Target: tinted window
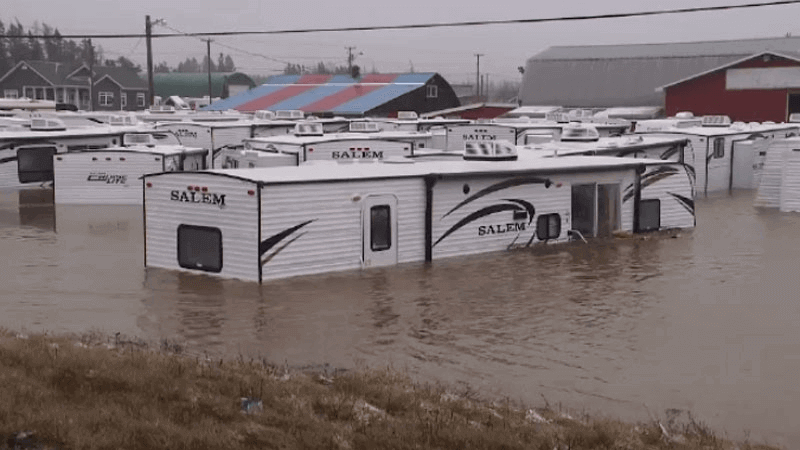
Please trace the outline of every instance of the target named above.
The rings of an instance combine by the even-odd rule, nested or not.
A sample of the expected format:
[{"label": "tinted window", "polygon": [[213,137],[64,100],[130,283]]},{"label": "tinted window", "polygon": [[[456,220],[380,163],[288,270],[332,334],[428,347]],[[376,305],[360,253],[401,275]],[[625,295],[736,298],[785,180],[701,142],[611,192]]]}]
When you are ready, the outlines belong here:
[{"label": "tinted window", "polygon": [[36,147],[34,148],[26,148],[17,150],[18,166],[18,175],[20,183],[42,182],[54,180],[53,169],[53,157],[56,152],[56,147]]},{"label": "tinted window", "polygon": [[714,147],[713,152],[713,158],[723,158],[725,154],[725,142],[724,138],[716,138],[713,142]]},{"label": "tinted window", "polygon": [[371,251],[381,251],[391,248],[391,227],[390,216],[391,218],[390,207],[387,205],[371,206],[370,213],[371,219],[370,221]]},{"label": "tinted window", "polygon": [[561,233],[561,222],[559,214],[550,214],[546,215],[540,215],[537,219],[537,227],[536,234],[538,239],[541,240],[555,239],[559,237]]},{"label": "tinted window", "polygon": [[639,223],[640,231],[651,231],[660,229],[660,200],[656,199],[651,199],[649,200],[641,200],[639,212]]},{"label": "tinted window", "polygon": [[180,267],[211,272],[220,272],[222,268],[222,240],[221,231],[217,228],[186,225],[180,225],[178,228],[178,260]]}]

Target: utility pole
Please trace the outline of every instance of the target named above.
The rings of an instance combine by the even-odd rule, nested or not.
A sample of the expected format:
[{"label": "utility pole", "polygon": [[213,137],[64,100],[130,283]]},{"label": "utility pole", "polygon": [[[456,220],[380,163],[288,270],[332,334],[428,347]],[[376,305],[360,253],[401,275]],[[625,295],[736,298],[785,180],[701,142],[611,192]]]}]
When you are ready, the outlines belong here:
[{"label": "utility pole", "polygon": [[480,57],[484,55],[482,54],[476,53],[475,55],[477,59],[476,78],[476,96],[479,102],[481,93],[480,84]]},{"label": "utility pole", "polygon": [[88,39],[89,53],[89,90],[89,110],[92,111],[94,110],[94,97],[93,93],[94,93],[93,87],[94,83],[94,58],[95,60],[94,50],[91,38]]},{"label": "utility pole", "polygon": [[152,49],[151,42],[152,26],[150,16],[146,15],[145,27],[146,37],[147,65],[148,87],[148,101],[147,108],[152,107],[154,102],[154,91],[153,68]]},{"label": "utility pole", "polygon": [[207,47],[207,62],[208,84],[208,94],[209,96],[208,105],[211,105],[212,99],[212,93],[211,70],[211,45],[212,39],[206,39]]},{"label": "utility pole", "polygon": [[485,102],[489,102],[489,90],[490,86],[489,81],[489,76],[488,72],[485,76]]},{"label": "utility pole", "polygon": [[347,46],[349,47],[344,47],[347,49],[348,53],[348,73],[352,73],[352,65],[354,58],[352,51],[357,47],[351,46]]}]

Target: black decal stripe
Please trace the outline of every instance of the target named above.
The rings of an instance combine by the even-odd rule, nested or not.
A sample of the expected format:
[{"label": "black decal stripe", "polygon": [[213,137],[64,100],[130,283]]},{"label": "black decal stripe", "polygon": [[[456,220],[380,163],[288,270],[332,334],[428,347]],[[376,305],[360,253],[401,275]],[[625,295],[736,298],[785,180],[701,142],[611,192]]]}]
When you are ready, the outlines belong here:
[{"label": "black decal stripe", "polygon": [[504,211],[521,211],[520,207],[516,205],[504,204],[499,204],[495,205],[492,205],[472,213],[467,216],[454,225],[437,240],[432,246],[435,246],[444,239],[451,234],[466,225],[476,220],[492,214]]},{"label": "black decal stripe", "polygon": [[463,206],[487,195],[512,187],[520,186],[528,184],[545,184],[547,187],[552,182],[548,179],[537,177],[515,177],[492,185],[474,194],[457,205],[443,216],[442,218],[446,217]]},{"label": "black decal stripe", "polygon": [[682,195],[670,192],[666,192],[672,196],[690,213],[694,216],[695,212],[694,201]]},{"label": "black decal stripe", "polygon": [[262,256],[273,247],[278,243],[299,229],[314,221],[313,220],[309,220],[280,232],[280,233],[274,235],[261,242],[259,246],[259,254]]},{"label": "black decal stripe", "polygon": [[276,251],[266,258],[261,262],[261,266],[263,266],[280,253],[287,247],[295,241],[305,235],[308,232],[303,232],[289,240],[289,241],[277,248]]},{"label": "black decal stripe", "polygon": [[[678,169],[671,167],[660,167],[641,176],[641,190],[660,181],[671,176],[679,173]],[[626,192],[622,202],[628,201],[634,194],[633,190],[629,192]]]},{"label": "black decal stripe", "polygon": [[17,160],[17,156],[12,156],[14,157],[0,158],[0,164],[12,162]]},{"label": "black decal stripe", "polygon": [[524,200],[518,199],[504,199],[507,201],[521,205],[526,210],[528,214],[529,220],[528,224],[531,223],[535,214],[535,207],[531,203]]},{"label": "black decal stripe", "polygon": [[675,155],[678,153],[680,147],[678,146],[672,146],[667,150],[662,153],[661,152],[660,159],[665,160],[666,160]]}]

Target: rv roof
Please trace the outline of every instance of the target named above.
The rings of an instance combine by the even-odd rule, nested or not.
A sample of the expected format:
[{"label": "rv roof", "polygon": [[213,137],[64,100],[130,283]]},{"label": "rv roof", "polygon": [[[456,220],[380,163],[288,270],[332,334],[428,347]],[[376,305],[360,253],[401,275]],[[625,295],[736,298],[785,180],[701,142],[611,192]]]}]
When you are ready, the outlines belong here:
[{"label": "rv roof", "polygon": [[262,137],[246,139],[247,142],[281,144],[299,145],[350,140],[366,140],[395,139],[409,138],[426,136],[430,134],[414,132],[392,132],[360,133],[334,133],[312,136],[298,136],[290,134]]},{"label": "rv roof", "polygon": [[795,129],[799,128],[800,124],[787,123],[767,124],[761,124],[756,125],[744,124],[739,126],[711,127],[696,126],[683,128],[673,127],[667,127],[662,129],[650,131],[638,131],[635,133],[650,134],[674,134],[704,136],[718,136],[742,134],[749,134],[761,132]]},{"label": "rv roof", "polygon": [[617,137],[605,137],[593,142],[575,142],[553,141],[527,145],[522,148],[529,150],[542,151],[550,154],[556,150],[559,155],[572,154],[579,154],[594,151],[601,152],[611,152],[624,149],[629,150],[642,150],[654,147],[689,143],[686,136],[657,135],[626,135]]},{"label": "rv roof", "polygon": [[[202,121],[196,121],[186,122],[182,121],[170,122],[161,122],[156,124],[154,128],[173,128],[180,127],[213,128],[232,128],[249,127],[253,125],[253,121],[249,120],[236,120],[234,121],[224,121],[220,122],[210,121],[206,122]],[[296,122],[287,122],[285,123],[293,125]]]},{"label": "rv roof", "polygon": [[[330,165],[308,165],[274,168],[228,169],[216,169],[194,174],[223,176],[235,178],[260,184],[278,184],[329,181],[343,181],[365,179],[376,179],[417,177],[430,175],[437,176],[510,174],[521,173],[585,172],[629,169],[643,165],[658,165],[671,163],[666,161],[596,156],[576,156],[559,158],[542,158],[534,157],[524,158],[514,161],[436,161],[408,164],[398,164],[378,162]],[[166,175],[163,173],[146,175],[146,177]]]},{"label": "rv roof", "polygon": [[8,128],[4,129],[0,129],[0,140],[12,139],[55,138],[73,137],[96,136],[105,136],[121,134],[132,132],[142,131],[142,128],[135,126],[119,126],[99,125],[97,126],[79,127],[50,131],[35,131],[28,129],[14,129]]},{"label": "rv roof", "polygon": [[[207,150],[196,147],[186,147],[179,145],[157,145],[150,147],[142,145],[131,145],[133,146],[119,147],[111,147],[99,149],[92,149],[82,150],[74,153],[100,153],[107,152],[120,153],[124,152],[131,153],[143,153],[165,155],[203,153],[203,154],[207,153]],[[72,154],[73,153],[59,154],[61,156]]]}]

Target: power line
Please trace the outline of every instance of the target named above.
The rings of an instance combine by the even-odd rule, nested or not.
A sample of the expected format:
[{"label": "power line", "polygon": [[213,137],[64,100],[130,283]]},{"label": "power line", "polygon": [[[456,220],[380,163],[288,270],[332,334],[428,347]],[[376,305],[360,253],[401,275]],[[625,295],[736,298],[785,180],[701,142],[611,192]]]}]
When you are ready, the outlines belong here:
[{"label": "power line", "polygon": [[[543,18],[469,21],[455,22],[442,22],[396,25],[347,27],[331,28],[316,28],[261,31],[241,31],[207,32],[168,34],[152,34],[151,38],[192,37],[262,35],[293,34],[328,32],[366,31],[460,27],[512,24],[522,24],[575,21],[637,17],[702,12],[734,10],[740,9],[799,4],[800,0],[781,0],[777,1],[732,5],[686,8],[620,13],[601,14],[578,16],[567,16]],[[143,34],[72,34],[57,36],[63,39],[114,39],[137,38],[144,36]],[[56,39],[54,35],[6,35],[5,38],[14,39],[30,38],[43,39]]]}]

